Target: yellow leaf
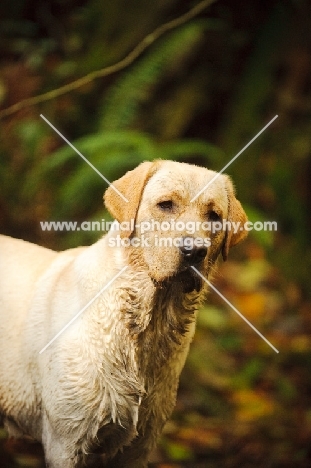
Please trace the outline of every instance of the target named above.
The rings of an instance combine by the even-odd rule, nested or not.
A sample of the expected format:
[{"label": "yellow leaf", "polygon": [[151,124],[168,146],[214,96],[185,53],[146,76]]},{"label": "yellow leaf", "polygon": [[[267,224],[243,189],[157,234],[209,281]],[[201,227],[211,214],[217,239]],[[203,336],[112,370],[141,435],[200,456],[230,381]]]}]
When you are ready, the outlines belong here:
[{"label": "yellow leaf", "polygon": [[233,397],[233,401],[236,407],[236,418],[242,422],[249,422],[254,421],[263,417],[271,416],[274,411],[274,406],[273,402],[266,394],[247,389],[243,389],[245,390],[240,390],[234,393]]}]

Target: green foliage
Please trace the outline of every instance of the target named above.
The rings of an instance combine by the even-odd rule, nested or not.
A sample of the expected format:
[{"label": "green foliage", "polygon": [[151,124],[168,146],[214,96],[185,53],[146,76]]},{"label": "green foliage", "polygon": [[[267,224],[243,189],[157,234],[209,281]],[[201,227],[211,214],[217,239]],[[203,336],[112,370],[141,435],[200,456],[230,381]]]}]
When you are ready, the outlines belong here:
[{"label": "green foliage", "polygon": [[198,325],[204,328],[210,329],[219,332],[223,331],[228,325],[228,318],[222,309],[208,305],[203,308],[200,313],[198,317]]},{"label": "green foliage", "polygon": [[289,10],[282,2],[277,1],[273,6],[265,21],[261,26],[256,34],[252,51],[249,55],[244,66],[243,72],[234,89],[231,99],[224,115],[225,117],[221,128],[223,145],[226,150],[232,152],[237,151],[243,140],[247,141],[252,133],[256,134],[262,125],[262,121],[263,112],[272,92],[273,82],[273,77],[275,70],[275,57],[280,51],[283,44],[290,18]]},{"label": "green foliage", "polygon": [[267,249],[273,248],[276,231],[272,231],[261,229],[255,229],[257,222],[262,224],[263,226],[266,221],[271,221],[267,220],[263,213],[257,209],[251,206],[244,204],[244,208],[246,212],[248,219],[252,224],[254,228],[250,231],[249,235],[255,239],[261,246]]},{"label": "green foliage", "polygon": [[144,57],[131,67],[129,71],[126,71],[109,91],[104,102],[102,115],[100,121],[100,131],[117,130],[127,128],[134,124],[138,116],[141,106],[150,99],[155,90],[157,85],[166,78],[169,73],[173,73],[184,63],[189,60],[191,54],[202,38],[203,33],[205,26],[203,22],[192,22],[173,32],[153,48]]},{"label": "green foliage", "polygon": [[[200,156],[208,162],[217,159],[221,153],[217,147],[199,140],[177,140],[173,142],[166,142],[160,143],[150,136],[139,132],[128,130],[121,130],[95,134],[83,137],[73,142],[74,147],[88,159],[93,166],[110,181],[115,180],[128,170],[132,169],[140,163],[146,160],[163,159],[188,160]],[[33,173],[31,179],[33,184],[36,179],[38,184],[47,177],[51,177],[67,166],[66,183],[59,188],[56,199],[58,201],[54,215],[67,216],[70,211],[71,215],[79,212],[79,208],[82,204],[86,213],[92,214],[93,202],[100,190],[104,191],[107,184],[99,175],[94,172],[71,147],[65,145],[48,157]],[[60,202],[65,199],[69,201],[65,205]]]},{"label": "green foliage", "polygon": [[266,367],[266,364],[262,358],[256,356],[249,359],[247,362],[240,370],[232,379],[232,385],[236,388],[250,388],[256,385],[262,373]]},{"label": "green foliage", "polygon": [[178,462],[193,460],[194,456],[194,455],[191,449],[180,443],[171,441],[170,440],[166,440],[165,444],[163,443],[165,450],[167,453],[170,459],[174,461],[180,461]]}]

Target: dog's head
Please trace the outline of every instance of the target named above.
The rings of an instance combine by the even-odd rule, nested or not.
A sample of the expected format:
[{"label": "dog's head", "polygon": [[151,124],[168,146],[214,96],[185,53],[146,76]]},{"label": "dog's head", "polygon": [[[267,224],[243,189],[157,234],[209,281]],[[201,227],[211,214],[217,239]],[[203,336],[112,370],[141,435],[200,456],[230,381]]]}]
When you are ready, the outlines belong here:
[{"label": "dog's head", "polygon": [[[152,162],[145,162],[116,181],[107,190],[104,197],[106,207],[114,218],[121,224],[120,237],[129,253],[130,261],[134,262],[147,270],[153,281],[162,284],[168,281],[183,281],[185,293],[202,287],[202,283],[191,267],[196,267],[206,278],[219,253],[226,260],[230,248],[245,238],[247,233],[243,226],[247,220],[245,213],[235,195],[233,186],[228,176],[219,174],[201,167],[177,162],[159,160]],[[125,202],[118,192],[119,192],[129,201]],[[205,187],[200,196],[196,195]]]}]

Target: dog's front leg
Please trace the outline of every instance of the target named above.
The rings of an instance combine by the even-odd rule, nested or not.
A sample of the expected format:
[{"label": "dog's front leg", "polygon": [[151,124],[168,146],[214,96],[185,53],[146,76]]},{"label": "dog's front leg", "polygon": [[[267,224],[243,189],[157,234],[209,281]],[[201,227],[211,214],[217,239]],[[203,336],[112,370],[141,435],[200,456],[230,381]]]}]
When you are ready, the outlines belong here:
[{"label": "dog's front leg", "polygon": [[138,436],[130,445],[123,448],[122,452],[118,452],[116,456],[111,460],[107,464],[107,468],[147,468],[148,464],[148,460],[149,454],[154,445],[153,441],[150,443],[146,437],[140,437]]},{"label": "dog's front leg", "polygon": [[154,448],[163,428],[165,422],[164,418],[159,418],[154,415],[144,423],[143,427],[138,427],[138,434],[131,444],[123,447],[122,451],[118,452],[107,464],[107,468],[147,468],[150,452]]},{"label": "dog's front leg", "polygon": [[45,455],[45,459],[47,468],[77,468],[81,466],[81,462],[76,455],[75,450],[75,445],[68,440],[68,434],[56,434],[49,421],[47,416],[43,417],[43,425],[42,442],[44,449]]}]

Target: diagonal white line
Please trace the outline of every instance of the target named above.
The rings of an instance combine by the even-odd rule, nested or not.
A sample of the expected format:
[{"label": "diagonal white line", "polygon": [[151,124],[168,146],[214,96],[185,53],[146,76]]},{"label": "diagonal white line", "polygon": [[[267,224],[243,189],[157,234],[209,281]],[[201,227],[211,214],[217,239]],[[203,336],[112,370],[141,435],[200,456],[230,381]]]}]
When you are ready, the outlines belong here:
[{"label": "diagonal white line", "polygon": [[92,169],[118,194],[124,201],[128,203],[129,201],[108,179],[80,152],[51,122],[43,115],[41,113],[40,116],[57,134],[75,151]]},{"label": "diagonal white line", "polygon": [[244,146],[223,168],[200,190],[189,202],[193,202],[196,198],[198,198],[201,193],[206,190],[209,185],[223,172],[248,148],[266,129],[269,126],[278,118],[278,115],[277,115],[272,119]]},{"label": "diagonal white line", "polygon": [[42,354],[59,336],[77,319],[94,301],[112,284],[128,267],[129,266],[125,266],[93,297],[72,319],[48,342],[40,351],[39,354]]},{"label": "diagonal white line", "polygon": [[241,314],[242,313],[232,305],[229,300],[225,299],[227,298],[221,294],[216,287],[212,285],[212,283],[205,278],[194,266],[190,266],[210,287],[228,304],[245,322],[263,339],[276,353],[280,353],[279,352],[264,335],[261,334],[252,323]]}]

